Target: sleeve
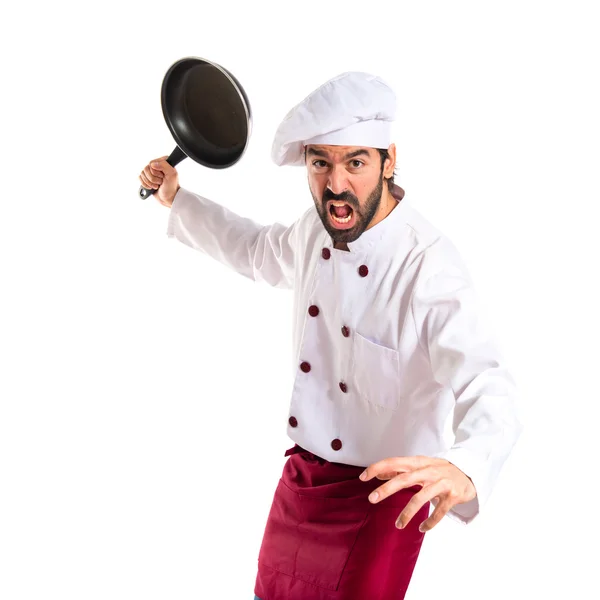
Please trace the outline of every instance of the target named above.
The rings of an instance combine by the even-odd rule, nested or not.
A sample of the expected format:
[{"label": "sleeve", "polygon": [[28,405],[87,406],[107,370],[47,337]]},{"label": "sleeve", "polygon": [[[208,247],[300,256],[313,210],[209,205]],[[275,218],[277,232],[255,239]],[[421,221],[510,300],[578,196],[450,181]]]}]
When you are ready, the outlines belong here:
[{"label": "sleeve", "polygon": [[175,238],[184,244],[209,256],[241,274],[255,281],[263,281],[275,287],[288,289],[293,287],[294,277],[295,251],[300,220],[288,227],[277,223],[267,226],[262,226],[247,218],[242,217],[214,202],[180,187],[175,196],[168,221],[167,234],[168,238]]},{"label": "sleeve", "polygon": [[421,344],[429,357],[434,377],[442,385],[452,390],[455,398],[452,427],[455,439],[452,447],[435,455],[454,464],[470,478],[476,488],[477,496],[473,500],[455,506],[446,516],[467,525],[477,516],[489,497],[501,469],[518,439],[523,428],[518,406],[515,383],[483,322],[478,309],[478,299],[467,271],[462,263],[448,264],[448,260],[441,260],[442,268],[424,269],[415,286],[412,302],[413,314]]}]

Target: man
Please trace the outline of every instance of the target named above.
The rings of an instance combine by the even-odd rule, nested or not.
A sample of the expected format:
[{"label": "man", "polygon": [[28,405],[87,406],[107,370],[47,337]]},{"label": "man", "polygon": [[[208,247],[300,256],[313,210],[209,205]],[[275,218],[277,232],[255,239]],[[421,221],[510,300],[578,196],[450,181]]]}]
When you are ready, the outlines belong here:
[{"label": "man", "polygon": [[294,382],[287,432],[296,445],[291,450],[273,500],[260,551],[255,593],[260,600],[394,600],[404,598],[425,534],[446,515],[465,524],[473,520],[488,498],[502,466],[520,434],[514,383],[479,317],[474,289],[466,268],[452,243],[403,199],[405,191],[395,184],[396,149],[391,140],[391,124],[397,107],[394,93],[379,77],[351,71],[326,82],[288,113],[275,134],[272,155],[278,165],[305,165],[314,205],[289,227],[278,224],[263,227],[179,186],[177,172],[162,158],[145,167],[140,177],[143,186],[157,188],[156,199],[171,209],[167,235],[214,258],[247,277],[294,290]]}]

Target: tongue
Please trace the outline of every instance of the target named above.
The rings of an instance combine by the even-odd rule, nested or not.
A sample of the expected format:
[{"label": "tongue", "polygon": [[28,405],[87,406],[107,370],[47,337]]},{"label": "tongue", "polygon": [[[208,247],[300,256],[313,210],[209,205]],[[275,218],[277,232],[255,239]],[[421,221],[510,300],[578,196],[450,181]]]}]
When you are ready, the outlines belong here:
[{"label": "tongue", "polygon": [[335,216],[339,218],[343,218],[347,217],[350,213],[351,212],[351,208],[348,204],[340,207],[334,205],[333,209]]}]

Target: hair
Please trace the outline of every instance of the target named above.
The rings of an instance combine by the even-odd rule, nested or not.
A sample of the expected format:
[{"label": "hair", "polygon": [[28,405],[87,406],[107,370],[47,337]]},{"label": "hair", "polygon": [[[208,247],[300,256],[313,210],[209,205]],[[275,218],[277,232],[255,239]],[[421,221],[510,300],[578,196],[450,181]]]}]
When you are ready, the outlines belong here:
[{"label": "hair", "polygon": [[[381,160],[381,170],[383,173],[384,164],[387,159],[391,158],[387,149],[379,149],[378,147],[377,151],[379,152]],[[394,178],[396,174],[396,167],[390,178],[386,178],[386,182],[388,186],[388,190],[391,191],[393,187],[394,183]],[[304,148],[304,160],[306,163],[307,150],[306,145]]]}]

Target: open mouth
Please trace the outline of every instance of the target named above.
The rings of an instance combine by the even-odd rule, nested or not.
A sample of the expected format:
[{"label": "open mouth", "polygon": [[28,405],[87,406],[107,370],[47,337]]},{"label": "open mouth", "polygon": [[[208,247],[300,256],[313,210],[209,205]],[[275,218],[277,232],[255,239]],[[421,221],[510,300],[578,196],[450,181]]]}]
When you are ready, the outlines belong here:
[{"label": "open mouth", "polygon": [[344,229],[352,227],[354,225],[355,217],[354,211],[350,205],[342,201],[331,201],[328,205],[329,213],[332,223],[337,228]]}]

